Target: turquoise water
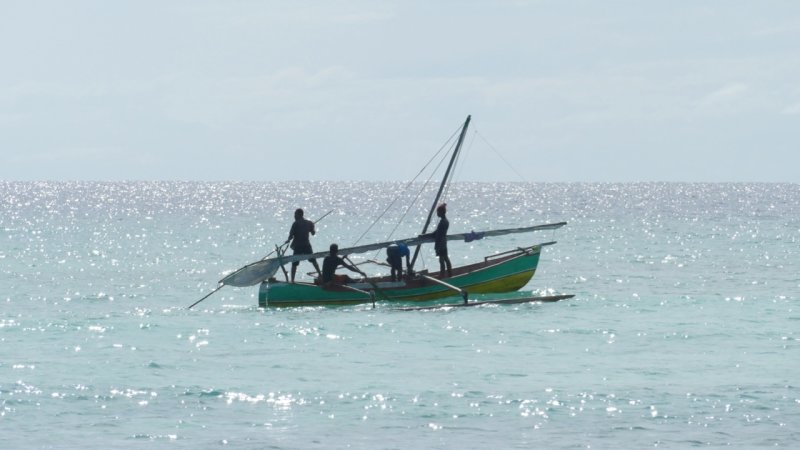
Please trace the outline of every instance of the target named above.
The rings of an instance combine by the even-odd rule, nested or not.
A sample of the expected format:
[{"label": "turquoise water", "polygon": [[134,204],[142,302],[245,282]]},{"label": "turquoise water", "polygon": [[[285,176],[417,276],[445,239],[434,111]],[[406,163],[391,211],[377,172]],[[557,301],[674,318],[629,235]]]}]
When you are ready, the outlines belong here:
[{"label": "turquoise water", "polygon": [[[294,207],[303,206],[312,220],[334,209],[319,225],[314,248],[354,244],[403,186],[395,183],[111,183],[1,182],[0,187],[0,430],[4,448],[274,448],[278,449],[537,448],[581,448],[796,447],[800,441],[800,314],[797,306],[800,283],[800,186],[793,184],[520,184],[460,183],[452,187],[448,197],[451,232],[568,221],[561,231],[505,237],[449,246],[456,265],[520,245],[558,240],[543,252],[538,273],[523,292],[576,294],[576,298],[558,303],[400,313],[384,305],[340,308],[257,309],[256,288],[225,288],[190,311],[185,308],[211,290],[225,273],[264,255],[286,239]],[[359,243],[381,240],[391,234],[403,212],[399,207],[384,215]],[[428,204],[409,212],[392,236],[417,235]],[[435,271],[437,262],[428,248],[421,260]]]}]

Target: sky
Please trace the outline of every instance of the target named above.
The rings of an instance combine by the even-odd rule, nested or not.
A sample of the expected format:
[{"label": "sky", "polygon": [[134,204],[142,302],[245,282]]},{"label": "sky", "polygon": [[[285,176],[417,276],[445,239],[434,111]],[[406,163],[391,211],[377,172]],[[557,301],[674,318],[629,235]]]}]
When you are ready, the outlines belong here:
[{"label": "sky", "polygon": [[214,1],[0,0],[0,180],[182,180],[219,181],[350,180],[410,180],[469,115],[473,115],[459,176],[462,180],[551,182],[726,181],[800,182],[800,1],[620,1],[446,1],[262,1],[248,0]]}]

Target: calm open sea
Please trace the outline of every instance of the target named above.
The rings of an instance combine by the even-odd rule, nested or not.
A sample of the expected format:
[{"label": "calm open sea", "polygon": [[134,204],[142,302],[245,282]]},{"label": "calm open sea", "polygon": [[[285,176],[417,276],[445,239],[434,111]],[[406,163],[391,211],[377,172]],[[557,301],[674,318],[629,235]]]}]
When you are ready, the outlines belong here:
[{"label": "calm open sea", "polygon": [[[569,221],[561,230],[449,245],[454,263],[459,264],[522,245],[558,240],[544,250],[537,274],[524,292],[576,294],[576,298],[558,303],[411,312],[394,311],[390,306],[258,310],[256,288],[225,288],[190,311],[185,308],[211,290],[226,272],[264,256],[285,240],[296,206],[312,220],[334,210],[318,224],[315,250],[336,242],[343,246],[373,242],[392,237],[414,236],[421,231],[428,199],[404,216],[400,206],[381,216],[403,183],[0,182],[0,434],[3,448],[245,448],[305,449],[520,448],[575,449],[725,447],[800,447],[800,184],[590,184],[458,183],[449,190],[450,232]],[[438,263],[428,248],[421,260],[435,272]],[[414,194],[403,194],[396,205],[409,203]]]}]

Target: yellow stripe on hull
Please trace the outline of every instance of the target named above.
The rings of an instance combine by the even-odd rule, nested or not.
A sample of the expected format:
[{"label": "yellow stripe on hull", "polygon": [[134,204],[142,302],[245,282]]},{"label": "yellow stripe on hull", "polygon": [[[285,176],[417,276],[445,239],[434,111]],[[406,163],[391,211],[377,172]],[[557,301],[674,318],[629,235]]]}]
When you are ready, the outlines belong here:
[{"label": "yellow stripe on hull", "polygon": [[[517,291],[527,284],[533,278],[535,271],[531,270],[489,281],[461,287],[471,294],[484,293],[500,293]],[[425,301],[458,295],[449,290],[445,290],[428,294],[415,296],[412,298],[400,298],[397,300],[406,301]]]},{"label": "yellow stripe on hull", "polygon": [[[464,289],[471,293],[477,294],[484,293],[496,293],[513,292],[518,290],[525,286],[534,276],[535,270],[530,270],[501,278],[481,283],[465,286]],[[391,299],[391,301],[404,302],[409,302],[426,301],[455,296],[456,294],[449,290],[445,290],[427,294],[410,297],[399,297]],[[286,307],[319,306],[331,305],[331,301],[321,301],[305,300],[301,302],[283,302],[271,306]],[[344,300],[338,301],[337,304],[342,305],[353,305],[366,303],[365,299],[353,299],[352,301]],[[382,300],[379,296],[376,300],[380,301]]]},{"label": "yellow stripe on hull", "polygon": [[[259,306],[263,307],[272,306],[277,307],[361,304],[384,300],[394,302],[421,302],[457,296],[453,290],[422,279],[416,279],[408,284],[378,288],[377,283],[373,285],[373,289],[362,287],[366,292],[354,292],[342,288],[326,289],[314,284],[304,283],[264,282],[259,288]],[[502,259],[465,266],[455,270],[454,276],[446,279],[448,283],[471,294],[483,294],[513,292],[523,288],[534,277],[540,254],[540,245],[520,250]],[[373,291],[376,298],[369,296]]]}]

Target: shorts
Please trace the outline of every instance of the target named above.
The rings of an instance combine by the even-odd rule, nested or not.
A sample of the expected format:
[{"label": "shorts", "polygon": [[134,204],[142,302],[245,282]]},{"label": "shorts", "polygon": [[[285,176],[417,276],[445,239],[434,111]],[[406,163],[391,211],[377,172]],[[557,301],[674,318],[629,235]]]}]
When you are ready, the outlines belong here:
[{"label": "shorts", "polygon": [[[307,254],[309,255],[313,253],[312,245],[308,244],[299,244],[294,246],[294,250],[293,255],[303,255]],[[313,262],[317,261],[313,258],[309,258],[308,261]],[[295,261],[291,264],[295,265],[299,265],[299,261]]]},{"label": "shorts", "polygon": [[293,247],[294,252],[293,253],[294,255],[311,254],[313,253],[312,246],[309,244],[297,244],[297,245]]}]

